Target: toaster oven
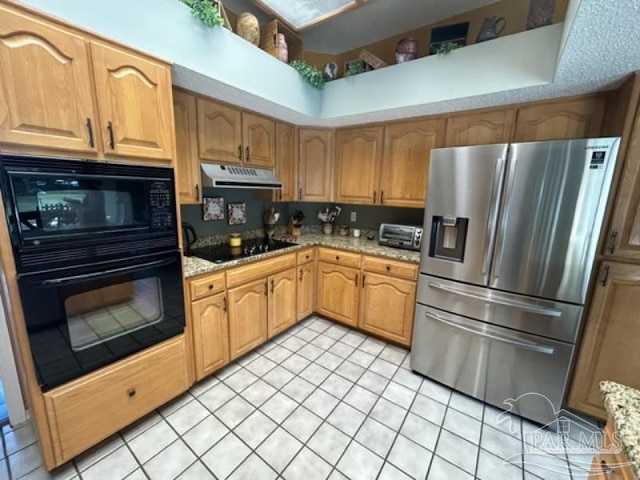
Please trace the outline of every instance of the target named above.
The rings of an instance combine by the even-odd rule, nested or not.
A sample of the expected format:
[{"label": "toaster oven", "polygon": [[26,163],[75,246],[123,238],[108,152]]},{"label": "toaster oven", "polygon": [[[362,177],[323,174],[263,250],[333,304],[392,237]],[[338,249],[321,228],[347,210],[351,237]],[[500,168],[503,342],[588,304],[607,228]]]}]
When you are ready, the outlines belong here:
[{"label": "toaster oven", "polygon": [[418,251],[420,250],[423,231],[422,227],[416,226],[393,224],[381,223],[378,234],[378,242],[380,245]]}]

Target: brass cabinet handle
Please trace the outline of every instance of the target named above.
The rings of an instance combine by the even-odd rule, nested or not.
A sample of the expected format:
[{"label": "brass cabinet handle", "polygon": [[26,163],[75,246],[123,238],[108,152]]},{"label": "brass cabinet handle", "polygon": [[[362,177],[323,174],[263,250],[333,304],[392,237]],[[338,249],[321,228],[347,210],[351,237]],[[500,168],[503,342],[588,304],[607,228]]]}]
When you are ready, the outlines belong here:
[{"label": "brass cabinet handle", "polygon": [[112,150],[115,148],[114,136],[113,131],[113,126],[111,121],[107,121],[107,128],[109,136],[109,145]]},{"label": "brass cabinet handle", "polygon": [[268,296],[268,280],[265,280],[264,289],[264,295],[267,296]]},{"label": "brass cabinet handle", "polygon": [[337,254],[335,257],[336,261],[339,261],[340,258]]},{"label": "brass cabinet handle", "polygon": [[200,201],[200,195],[199,186],[197,183],[195,186],[195,192],[196,200],[199,201]]},{"label": "brass cabinet handle", "polygon": [[301,200],[302,200],[302,188],[299,188],[299,192],[298,199]]},{"label": "brass cabinet handle", "polygon": [[357,274],[356,273],[355,280],[355,285],[358,286],[358,279],[359,275]]},{"label": "brass cabinet handle", "polygon": [[362,286],[364,289],[365,285],[365,280],[366,276],[367,275],[363,274],[362,279]]},{"label": "brass cabinet handle", "polygon": [[223,311],[226,312],[227,312],[227,299],[225,295],[223,298]]},{"label": "brass cabinet handle", "polygon": [[127,395],[131,398],[135,396],[136,394],[136,389],[133,387],[132,387],[127,390]]},{"label": "brass cabinet handle", "polygon": [[384,191],[381,191],[381,193],[380,204],[384,204]]},{"label": "brass cabinet handle", "polygon": [[608,265],[604,267],[603,275],[601,281],[601,285],[605,287],[608,279],[610,268],[610,266]]},{"label": "brass cabinet handle", "polygon": [[86,126],[88,134],[88,143],[91,148],[94,148],[95,144],[94,143],[94,138],[91,119],[87,117],[86,120]]},{"label": "brass cabinet handle", "polygon": [[608,476],[613,473],[614,469],[608,465],[604,459],[603,458],[600,462],[601,470],[604,474]]},{"label": "brass cabinet handle", "polygon": [[303,270],[302,268],[300,269],[299,280],[302,281],[303,279]]},{"label": "brass cabinet handle", "polygon": [[386,270],[389,271],[390,271],[391,268],[390,265],[386,265]]},{"label": "brass cabinet handle", "polygon": [[214,286],[214,284],[209,284],[208,287],[209,290],[213,290]]},{"label": "brass cabinet handle", "polygon": [[249,163],[250,161],[250,150],[248,145],[245,150],[245,161]]},{"label": "brass cabinet handle", "polygon": [[612,231],[611,234],[611,238],[609,248],[609,253],[613,254],[616,247],[617,242],[618,232],[616,231]]},{"label": "brass cabinet handle", "polygon": [[242,160],[242,146],[240,145],[238,145],[238,159],[241,160]]},{"label": "brass cabinet handle", "polygon": [[274,280],[272,278],[271,283],[271,292],[273,295],[274,291],[274,287],[275,288],[274,284]]},{"label": "brass cabinet handle", "polygon": [[377,196],[377,191],[374,191],[373,198],[373,202],[375,205]]}]

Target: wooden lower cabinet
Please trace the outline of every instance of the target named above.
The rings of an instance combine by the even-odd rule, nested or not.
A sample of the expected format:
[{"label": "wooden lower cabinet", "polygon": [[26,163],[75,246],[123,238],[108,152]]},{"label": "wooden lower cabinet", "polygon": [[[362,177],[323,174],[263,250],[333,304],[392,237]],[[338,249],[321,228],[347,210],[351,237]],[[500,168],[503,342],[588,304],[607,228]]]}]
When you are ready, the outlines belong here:
[{"label": "wooden lower cabinet", "polygon": [[316,308],[317,312],[333,319],[352,326],[357,326],[359,297],[359,281],[360,275],[359,270],[352,268],[325,262],[319,262],[317,276],[317,299]]},{"label": "wooden lower cabinet", "polygon": [[296,305],[296,268],[292,268],[273,275],[268,278],[269,287],[268,308],[268,337],[270,338],[292,325],[296,323],[297,318]]},{"label": "wooden lower cabinet", "polygon": [[[569,406],[577,410],[602,419],[606,416],[599,389],[599,381],[610,380],[635,388],[640,388],[640,378],[637,366],[640,361],[640,352],[637,347],[640,343],[640,310],[637,305],[640,294],[640,265],[635,265],[610,262],[603,262],[599,272],[599,280],[594,292],[589,312],[585,320],[585,328],[569,398]],[[622,361],[621,352],[625,353]]]},{"label": "wooden lower cabinet", "polygon": [[187,363],[184,334],[144,351],[45,393],[44,397],[57,466],[61,464],[185,391],[188,387]]},{"label": "wooden lower cabinet", "polygon": [[[623,452],[618,453],[597,453],[593,458],[589,476],[589,480],[635,480],[638,478],[632,470],[628,460]],[[612,422],[610,419],[605,426],[604,433],[600,447],[602,449],[615,449],[619,448],[619,443],[615,439],[615,435]]]},{"label": "wooden lower cabinet", "polygon": [[264,342],[267,338],[268,292],[268,283],[265,277],[228,290],[229,347],[230,359],[232,360],[249,351]]},{"label": "wooden lower cabinet", "polygon": [[311,262],[297,267],[297,278],[298,282],[297,289],[297,319],[300,320],[312,314],[314,310],[315,284],[315,270],[314,263]]},{"label": "wooden lower cabinet", "polygon": [[227,301],[225,292],[193,302],[191,306],[191,316],[193,327],[196,380],[200,380],[229,362],[229,334],[227,312]]},{"label": "wooden lower cabinet", "polygon": [[363,272],[363,288],[360,303],[360,316],[358,326],[364,330],[407,346],[411,345],[411,340],[415,302],[416,282],[395,278],[380,274]]}]

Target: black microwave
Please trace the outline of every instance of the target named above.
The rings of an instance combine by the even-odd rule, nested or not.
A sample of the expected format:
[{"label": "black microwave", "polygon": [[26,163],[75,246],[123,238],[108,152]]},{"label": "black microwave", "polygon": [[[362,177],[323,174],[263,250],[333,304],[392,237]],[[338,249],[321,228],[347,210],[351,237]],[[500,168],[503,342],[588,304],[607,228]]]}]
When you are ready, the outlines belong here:
[{"label": "black microwave", "polygon": [[105,262],[178,249],[175,198],[174,169],[159,167],[7,154],[0,154],[0,184],[18,273],[37,272],[50,269],[68,268],[90,263]]}]

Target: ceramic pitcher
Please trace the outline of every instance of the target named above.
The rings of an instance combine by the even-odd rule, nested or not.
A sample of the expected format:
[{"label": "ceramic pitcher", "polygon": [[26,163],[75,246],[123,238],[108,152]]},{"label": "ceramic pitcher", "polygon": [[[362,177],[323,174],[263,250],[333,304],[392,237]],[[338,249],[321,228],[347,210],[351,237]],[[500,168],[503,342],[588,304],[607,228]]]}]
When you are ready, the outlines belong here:
[{"label": "ceramic pitcher", "polygon": [[506,20],[502,17],[498,17],[491,15],[484,18],[481,25],[479,32],[476,39],[476,43],[478,43],[489,40],[497,38],[503,30],[506,25]]}]

